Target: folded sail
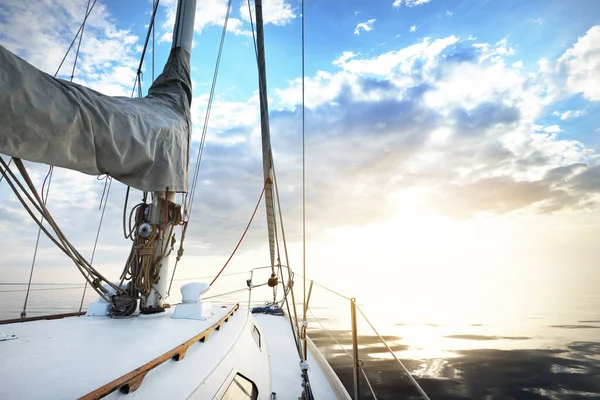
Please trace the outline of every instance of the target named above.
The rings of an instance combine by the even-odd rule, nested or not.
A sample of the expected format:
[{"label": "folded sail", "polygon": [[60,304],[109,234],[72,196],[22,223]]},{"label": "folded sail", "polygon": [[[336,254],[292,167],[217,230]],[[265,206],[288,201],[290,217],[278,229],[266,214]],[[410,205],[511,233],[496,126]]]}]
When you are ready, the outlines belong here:
[{"label": "folded sail", "polygon": [[107,96],[77,84],[51,77],[0,46],[0,153],[30,161],[63,167],[94,175],[107,174],[123,183],[143,191],[186,191],[188,182],[189,145],[191,126],[190,110],[191,92],[189,53],[180,46],[172,50],[164,70],[151,87],[146,98],[132,98]]}]

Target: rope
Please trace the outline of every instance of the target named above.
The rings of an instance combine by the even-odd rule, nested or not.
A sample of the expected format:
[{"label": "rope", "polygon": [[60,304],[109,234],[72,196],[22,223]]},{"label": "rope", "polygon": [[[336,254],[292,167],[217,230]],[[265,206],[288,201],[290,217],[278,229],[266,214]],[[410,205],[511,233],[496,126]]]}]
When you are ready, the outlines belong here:
[{"label": "rope", "polygon": [[[25,296],[23,308],[20,315],[24,319],[27,315],[27,308],[30,291],[34,269],[38,251],[40,238],[42,229],[41,230],[41,226],[38,230],[35,247],[29,276],[26,296]],[[50,166],[49,170],[43,182],[41,193],[42,201],[45,206],[49,193],[53,170],[53,166]],[[44,199],[44,188],[46,184],[46,181],[48,181],[48,186],[46,190],[46,196]],[[43,214],[40,218],[43,225],[44,219]]]},{"label": "rope", "polygon": [[[341,294],[325,286],[324,286],[313,280],[313,283],[318,286],[340,297],[349,301],[351,301],[351,298]],[[297,274],[297,275],[302,277],[305,278],[301,275]]]},{"label": "rope", "polygon": [[255,34],[253,19],[251,7],[250,2],[250,0],[247,0],[248,10],[251,27],[252,32],[253,42],[254,45],[256,58],[258,59],[258,52],[256,39]]},{"label": "rope", "polygon": [[[302,246],[303,277],[303,300],[304,308],[303,321],[306,321],[306,241],[306,198],[305,175],[305,2],[302,0],[301,3],[302,14],[301,21],[301,28],[302,32],[301,37],[301,48],[302,100]],[[304,342],[306,353],[306,338]]]},{"label": "rope", "polygon": [[266,182],[262,190],[254,210],[250,219],[243,233],[233,251],[229,258],[210,284],[211,287],[217,279],[221,274],[228,264],[236,252],[244,238],[255,216],[263,196],[265,192],[266,186]]},{"label": "rope", "polygon": [[263,283],[261,284],[252,286],[241,289],[238,289],[233,291],[222,293],[215,295],[201,298],[204,300],[206,300],[226,295],[237,293],[256,288],[264,286],[268,285],[266,284],[268,283]]},{"label": "rope", "polygon": [[384,339],[375,328],[371,323],[363,312],[357,304],[356,307],[365,320],[382,342],[388,350],[400,365],[408,377],[411,382],[419,392],[424,399],[429,400],[429,398],[425,392],[421,387],[418,382],[414,379],[412,375],[404,365]]},{"label": "rope", "polygon": [[[133,97],[136,89],[136,84],[138,84],[138,93],[141,98],[141,78],[143,75],[141,71],[151,33],[153,32],[155,16],[158,9],[159,1],[160,0],[156,0],[153,4],[153,11],[151,15],[150,23],[147,31],[145,40],[136,75],[136,79],[133,87],[131,97]],[[152,68],[152,75],[154,76],[154,68]],[[154,58],[154,46],[153,48],[153,60]],[[154,66],[154,60],[152,63],[152,67]]]},{"label": "rope", "polygon": [[[12,156],[9,160],[9,161],[7,165],[9,167],[13,160]],[[1,183],[4,178],[4,174],[3,173],[1,177],[0,175],[0,181]]]},{"label": "rope", "polygon": [[372,386],[368,378],[364,369],[361,364],[360,369],[361,371],[369,388],[374,400],[377,400],[377,398],[374,391]]},{"label": "rope", "polygon": [[[288,282],[292,282],[292,275],[291,268],[289,268],[289,259],[287,247],[287,242],[285,237],[285,233],[282,214],[279,194],[274,163],[272,161],[273,180],[275,189],[275,193],[277,202],[277,207],[279,211],[281,231],[282,231],[282,237],[284,248],[284,253],[286,260],[286,265],[288,265]],[[300,332],[294,291],[292,287],[291,291],[292,303],[292,308],[294,313],[295,329],[297,329],[293,332]],[[300,352],[302,350],[299,348]]]},{"label": "rope", "polygon": [[[42,291],[57,290],[76,289],[80,289],[79,285],[75,287],[62,287],[42,288],[33,288],[29,290],[31,291]],[[29,289],[9,289],[7,290],[0,290],[0,293],[7,293],[24,292],[28,290]]]},{"label": "rope", "polygon": [[310,314],[321,327],[337,344],[352,360],[353,358],[353,357],[343,346],[324,326],[313,313],[310,309],[308,311]]},{"label": "rope", "polygon": [[200,144],[198,151],[192,184],[191,193],[189,203],[186,207],[188,211],[188,220],[191,218],[192,210],[196,191],[198,176],[204,148],[213,99],[220,65],[221,57],[224,44],[231,7],[231,0],[229,0],[220,41],[220,43],[214,71],[212,83],[202,132]]},{"label": "rope", "polygon": [[[54,75],[56,77],[68,55],[77,37],[79,37],[79,39],[70,79],[71,83],[73,80],[82,40],[87,19],[96,3],[96,0],[90,5],[91,1],[88,0],[84,19],[71,43]],[[26,309],[27,307],[32,279],[39,246],[39,242],[44,221],[44,213],[41,214],[39,226],[29,278],[28,284],[28,288],[24,303],[23,309],[21,313],[22,318],[26,317],[27,313]],[[50,185],[54,167],[50,166],[49,171],[43,183],[41,192],[43,209],[44,208],[47,213],[45,207],[49,193]],[[22,164],[18,168],[25,181],[30,180],[27,172],[19,159],[19,164]],[[48,187],[44,196],[44,189],[47,181],[48,183]],[[14,187],[12,184],[11,186],[14,191]]]},{"label": "rope", "polygon": [[[330,333],[313,313],[311,310],[307,310],[313,318],[321,327],[335,342],[344,352],[346,354],[352,359],[355,359],[334,336]],[[359,366],[374,399],[377,400],[377,398],[370,382],[362,365],[360,361]]]},{"label": "rope", "polygon": [[128,202],[129,194],[130,190],[130,186],[127,186],[125,198],[124,203],[123,217],[122,222],[123,232],[125,239],[127,239],[131,237],[131,232],[130,230],[129,235],[126,230],[126,213]]},{"label": "rope", "polygon": [[[155,70],[154,72],[155,64],[155,27],[153,23],[152,25],[152,63],[151,61],[152,69],[152,81],[156,80],[155,79]],[[160,0],[153,0],[154,4],[154,8],[156,8],[157,10],[158,2]]]},{"label": "rope", "polygon": [[[103,281],[119,293],[123,292],[120,288],[110,282],[101,274],[90,265],[68,240],[64,234],[60,229],[42,201],[35,188],[21,160],[14,158],[14,162],[31,192],[31,195],[11,170],[6,168],[6,163],[0,157],[0,165],[4,166],[6,170],[1,170],[11,188],[30,216],[44,232],[51,241],[73,261],[75,265],[102,298],[109,301],[108,297],[105,294],[106,289],[99,284]],[[19,188],[35,209],[39,213],[45,218],[50,226],[53,230],[56,238],[44,227],[42,223],[36,216],[22,196],[19,192]]]},{"label": "rope", "polygon": [[[54,166],[53,168],[52,164],[49,168],[48,172],[43,182],[41,192],[41,198],[43,203],[46,204],[47,199],[46,201],[44,194],[44,191],[46,183],[50,178],[50,181],[53,173]],[[49,188],[50,184],[48,182],[48,187],[46,195],[46,197],[49,193]]]},{"label": "rope", "polygon": [[[105,175],[99,175],[97,178],[98,181],[105,180],[104,187],[101,197],[98,209],[100,210],[102,207],[104,196],[107,190],[107,186],[112,179],[108,174],[103,174]],[[107,200],[108,198],[108,193],[107,195]]]},{"label": "rope", "polygon": [[[100,219],[93,248],[90,260],[90,264],[94,265],[93,264],[94,259],[98,241],[102,225],[107,204],[108,204],[108,198],[110,191],[112,179],[106,175],[106,179],[108,182],[108,188],[106,187],[106,183],[104,189],[106,192],[106,200],[103,207]],[[80,306],[78,311],[81,312],[82,310],[83,304],[85,297],[88,284],[87,280],[86,280],[83,291],[81,299]],[[104,190],[103,192],[102,197],[104,197]],[[102,198],[101,203],[102,204]]]},{"label": "rope", "polygon": [[73,39],[63,58],[60,63],[59,66],[53,76],[56,77],[58,74],[71,49],[80,33],[83,29],[87,20],[97,1],[98,0],[94,0],[94,1],[91,6],[86,13],[83,21]]},{"label": "rope", "polygon": [[[76,51],[75,58],[70,78],[71,83],[73,80],[76,67],[79,53],[82,40],[84,33],[86,20],[84,18],[84,23],[83,21],[81,29],[81,33],[79,36],[79,40],[78,45]],[[87,16],[89,10],[90,4],[90,0],[88,0],[86,8],[86,14]]]},{"label": "rope", "polygon": [[[188,225],[188,221],[183,221],[183,226],[181,235],[180,244],[177,254],[176,260],[174,265],[172,274],[171,278],[167,292],[167,297],[170,296],[171,287],[174,280],[175,274],[177,269],[178,263],[183,255],[184,251],[183,245]],[[184,204],[184,201],[182,201],[182,204]]]},{"label": "rope", "polygon": [[[288,294],[291,292],[293,295],[293,291],[292,287],[294,281],[288,278],[288,287],[287,292],[284,287],[284,296],[281,303],[285,302],[289,318],[290,326],[298,354],[299,357],[302,361],[302,354],[300,345],[298,340],[298,336],[296,333],[298,329],[297,324],[297,318],[296,321],[296,329],[295,331],[294,323],[291,317],[290,304],[289,306]],[[283,286],[283,272],[280,264],[279,269],[280,273]],[[289,272],[289,267],[288,270]]]},{"label": "rope", "polygon": [[[214,278],[214,276],[210,275],[212,276],[202,276],[198,277],[186,278],[174,279],[174,281],[179,281],[196,280],[200,280],[210,278]],[[248,271],[244,271],[242,272],[237,272],[225,274],[220,275],[224,277],[227,276],[232,276],[245,274],[246,275],[250,273]]]}]

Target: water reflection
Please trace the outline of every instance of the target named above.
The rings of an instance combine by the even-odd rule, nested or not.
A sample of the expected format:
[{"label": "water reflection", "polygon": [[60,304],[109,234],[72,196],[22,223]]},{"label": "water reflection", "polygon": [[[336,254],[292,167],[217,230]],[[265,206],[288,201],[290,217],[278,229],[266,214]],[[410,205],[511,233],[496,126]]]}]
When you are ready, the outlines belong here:
[{"label": "water reflection", "polygon": [[[508,341],[521,341],[532,344],[531,338],[525,337],[454,334],[443,337],[441,343],[452,345],[453,341],[463,341],[463,347],[471,346],[475,348],[452,349],[439,349],[445,357],[431,358],[406,357],[415,354],[400,336],[387,335],[385,339],[430,396],[436,399],[476,399],[480,398],[551,399],[600,398],[600,341],[576,341],[559,348],[533,349],[497,349],[494,345]],[[379,399],[420,398],[415,390],[404,376],[396,362],[376,336],[359,335],[359,357]],[[352,389],[352,364],[346,350],[351,348],[352,335],[343,329],[330,332],[341,345],[343,349],[326,333],[314,330],[309,334],[319,348],[323,350],[332,365],[348,389]],[[371,398],[365,382],[361,382],[361,398]],[[488,348],[477,348],[484,342]]]}]

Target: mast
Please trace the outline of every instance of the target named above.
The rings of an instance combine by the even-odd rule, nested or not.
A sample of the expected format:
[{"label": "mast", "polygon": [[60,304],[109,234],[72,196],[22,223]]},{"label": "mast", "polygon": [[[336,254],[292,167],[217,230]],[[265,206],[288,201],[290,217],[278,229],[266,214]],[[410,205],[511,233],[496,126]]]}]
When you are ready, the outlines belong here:
[{"label": "mast", "polygon": [[[173,229],[177,219],[181,217],[181,209],[175,204],[176,198],[176,192],[167,190],[154,192],[150,221],[157,231],[157,237],[154,241],[152,257],[157,266],[153,269],[158,269],[158,281],[152,284],[150,292],[147,296],[142,296],[140,307],[141,312],[150,313],[164,311],[163,307],[167,291],[172,259],[170,255],[174,241]],[[179,0],[173,34],[173,39],[171,51],[165,70],[169,68],[171,60],[177,58],[187,63],[187,71],[189,67],[193,35],[196,5],[196,0]],[[191,93],[188,93],[188,99],[191,103]],[[177,56],[183,52],[185,57]],[[174,215],[179,212],[179,216]]]},{"label": "mast", "polygon": [[266,76],[266,68],[264,44],[264,36],[262,6],[262,0],[255,0],[255,6],[257,39],[257,58],[259,78],[260,109],[261,119],[262,154],[263,160],[263,172],[265,183],[265,200],[268,230],[271,268],[273,269],[275,265],[275,217],[273,197],[272,170],[272,153],[270,137],[269,117],[267,91]]}]

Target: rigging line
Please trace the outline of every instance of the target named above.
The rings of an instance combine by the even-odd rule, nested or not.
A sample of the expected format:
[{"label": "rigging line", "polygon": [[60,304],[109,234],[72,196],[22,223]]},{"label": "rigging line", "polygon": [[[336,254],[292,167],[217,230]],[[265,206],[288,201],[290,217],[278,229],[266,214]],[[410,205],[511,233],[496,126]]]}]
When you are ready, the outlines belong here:
[{"label": "rigging line", "polygon": [[103,174],[105,175],[101,175],[97,176],[97,180],[103,180],[105,181],[104,186],[99,205],[99,211],[102,207],[104,198],[105,194],[106,194],[106,199],[108,199],[108,194],[105,192],[107,191],[107,187],[112,179],[108,174]]},{"label": "rigging line", "polygon": [[250,219],[243,233],[234,249],[232,253],[222,268],[212,281],[209,286],[212,286],[213,284],[221,274],[228,264],[236,252],[243,240],[255,216],[264,194],[265,192],[266,182],[262,190],[254,210]]},{"label": "rigging line", "polygon": [[[7,163],[7,168],[10,167],[10,163],[11,164],[13,160],[12,156],[9,160],[8,165]],[[1,183],[4,178],[4,174],[3,173],[1,177],[0,175],[0,181]]]},{"label": "rigging line", "polygon": [[[304,304],[306,304],[306,197],[305,174],[305,1],[302,0],[301,5],[302,18],[301,21],[302,32],[301,39],[301,49],[302,99],[302,232],[303,260],[303,273],[304,285],[303,283]],[[305,306],[304,316],[304,320],[306,320],[306,308]]]},{"label": "rigging line", "polygon": [[[195,280],[201,280],[211,278],[213,278],[212,274],[211,276],[202,276],[198,277],[184,278],[174,279],[174,281],[178,281]],[[232,276],[246,274],[246,275],[250,273],[249,271],[245,271],[241,272],[237,272],[225,274],[220,275],[224,277],[227,276]]]},{"label": "rigging line", "polygon": [[[285,261],[288,268],[288,280],[292,281],[291,268],[289,268],[289,259],[287,247],[287,242],[285,237],[285,233],[282,214],[279,194],[275,167],[272,159],[271,161],[271,165],[273,173],[273,185],[275,189],[275,193],[278,207],[279,211],[280,223],[282,233],[282,237],[284,249]],[[293,288],[292,288],[291,292],[293,309],[294,313],[295,327],[297,332],[300,332],[296,305],[295,296]]]},{"label": "rigging line", "polygon": [[[188,221],[182,221],[182,226],[183,224],[180,241],[179,248],[177,252],[176,260],[174,265],[169,286],[166,293],[168,298],[170,295],[170,291],[173,283],[177,268],[179,262],[182,256],[184,251],[183,246],[188,225]],[[185,200],[182,197],[182,205]],[[185,216],[185,209],[184,214]]]},{"label": "rigging line", "polygon": [[[0,162],[5,168],[0,170],[6,178],[7,182],[15,194],[17,198],[22,204],[25,209],[36,223],[39,225],[41,225],[40,221],[36,218],[27,203],[19,193],[15,185],[10,179],[15,179],[15,182],[27,197],[28,199],[36,209],[36,211],[42,214],[43,212],[39,205],[35,203],[33,198],[26,192],[21,182],[17,180],[13,172],[5,167],[4,161],[0,157]],[[68,255],[67,249],[52,236],[42,224],[42,229],[46,234],[57,246],[60,250],[64,252]]]},{"label": "rigging line", "polygon": [[[72,82],[80,50],[80,48],[84,32],[86,22],[92,10],[96,3],[96,0],[94,2],[90,7],[91,0],[88,0],[84,19],[78,31],[73,39],[58,68],[54,75],[56,77],[68,55],[78,35],[79,39],[72,70],[70,80]],[[27,293],[24,302],[23,309],[21,313],[21,317],[24,318],[27,314],[26,310],[28,302],[33,273],[37,256],[42,228],[44,220],[44,216],[42,213],[41,222],[38,231],[30,273],[29,277]],[[51,180],[53,173],[53,166],[50,166],[48,174],[45,179],[41,190],[43,206],[46,204],[49,193]],[[24,178],[28,178],[28,175],[23,165],[23,170],[19,169]],[[44,187],[46,183],[48,179],[48,187],[46,192],[46,196],[44,196]]]},{"label": "rigging line", "polygon": [[[49,239],[56,244],[58,248],[71,258],[75,265],[85,277],[84,270],[93,273],[93,275],[102,280],[118,292],[123,292],[120,288],[108,281],[104,276],[94,269],[68,240],[58,226],[46,207],[42,202],[40,197],[27,172],[21,160],[16,157],[14,162],[31,192],[31,195],[16,177],[12,171],[8,169],[8,173],[38,212],[44,216],[58,238],[54,238],[52,235],[35,216],[7,175],[7,180],[13,191],[31,217],[42,229]],[[97,293],[106,300],[110,301],[104,294],[100,288],[90,281]],[[2,159],[0,159],[0,165],[6,165]]]},{"label": "rigging line", "polygon": [[89,9],[85,15],[84,19],[73,39],[63,58],[60,63],[59,66],[53,76],[56,77],[58,74],[69,53],[77,38],[79,34],[82,30],[97,1],[98,0],[94,0],[94,1]]},{"label": "rigging line", "polygon": [[[277,224],[276,218],[277,212],[281,213],[281,210],[277,210],[274,204],[273,208],[274,216],[273,221],[274,231],[274,235],[276,248],[278,267],[279,270],[281,270],[281,258],[279,242]],[[273,303],[277,302],[276,301],[277,291],[277,285],[273,287]],[[275,269],[275,265],[271,264],[271,274],[276,277]],[[271,189],[272,189],[272,184]],[[282,283],[283,285],[283,280]]]},{"label": "rigging line", "polygon": [[[38,230],[31,267],[29,276],[26,296],[25,296],[23,308],[20,315],[24,319],[27,315],[27,308],[30,291],[34,269],[38,251],[40,238],[42,229],[40,225]],[[47,201],[49,193],[53,172],[53,168],[51,165],[45,179],[42,188],[42,201],[45,205]],[[44,187],[46,183],[46,180],[48,180],[48,186],[46,190],[46,195],[44,199]],[[43,225],[44,221],[44,217],[42,213],[41,217],[41,224]]]},{"label": "rigging line", "polygon": [[215,65],[212,83],[206,110],[204,123],[196,163],[189,202],[187,206],[188,214],[188,222],[191,217],[193,204],[195,196],[200,165],[201,163],[206,137],[213,99],[216,86],[219,69],[224,42],[226,34],[228,21],[230,13],[232,0],[228,0],[227,10],[223,26],[218,53]]},{"label": "rigging line", "polygon": [[[154,71],[155,65],[155,27],[153,23],[152,28],[152,64],[151,62],[152,68],[152,81],[156,80],[155,79],[155,69]],[[154,7],[156,7],[158,3],[158,0],[156,0],[155,3]]]},{"label": "rigging line", "polygon": [[[78,45],[76,51],[75,58],[70,78],[71,83],[73,80],[75,71],[80,50],[80,48],[84,33],[86,20],[84,20],[82,24],[81,33],[79,36],[79,40]],[[87,14],[90,6],[91,0],[88,0],[86,8],[86,16]]]},{"label": "rigging line", "polygon": [[255,34],[253,19],[251,7],[250,2],[250,0],[247,0],[248,9],[250,22],[251,23],[251,27],[253,39],[253,43],[254,45],[256,58],[258,59],[258,52],[256,39]]},{"label": "rigging line", "polygon": [[[300,361],[305,361],[303,355],[301,344],[299,341],[300,337],[300,328],[298,322],[297,310],[295,296],[293,288],[293,274],[289,265],[289,260],[287,248],[287,242],[285,238],[285,234],[282,214],[277,182],[275,167],[272,158],[271,160],[271,166],[273,174],[273,186],[275,189],[275,194],[277,202],[277,208],[279,212],[281,230],[282,232],[282,238],[288,273],[288,285],[289,289],[287,294],[284,287],[285,301],[290,323],[290,326]],[[292,320],[292,315],[289,303],[288,294],[291,294],[292,302],[292,306],[294,318]],[[279,263],[279,268],[282,278],[282,285],[283,283],[283,273],[281,263]]]},{"label": "rigging line", "polygon": [[[143,71],[141,71],[151,33],[153,32],[155,17],[158,9],[159,1],[160,0],[156,0],[153,5],[153,11],[151,17],[149,26],[147,31],[143,48],[137,70],[136,77],[136,81],[135,80],[134,85],[131,96],[132,98],[134,94],[136,87],[136,83],[139,82],[140,86],[139,90],[141,93],[141,81],[140,77]],[[154,56],[154,46],[153,48],[153,58]],[[153,77],[154,75],[154,69],[153,71]]]},{"label": "rigging line", "polygon": [[[42,291],[61,290],[76,289],[80,289],[79,285],[75,287],[70,286],[72,287],[62,287],[42,288],[34,288],[30,290],[33,291]],[[27,291],[27,289],[9,289],[7,290],[0,290],[0,293],[23,292]]]},{"label": "rigging line", "polygon": [[[289,304],[288,294],[294,290],[290,287],[290,282],[291,282],[288,278],[288,291],[286,291],[284,286],[284,295],[283,302],[285,302],[288,314],[290,326],[292,332],[292,336],[294,339],[299,358],[302,359],[302,354],[300,345],[298,341],[298,335],[296,334],[297,330],[295,330],[294,323],[291,317],[290,305]],[[281,265],[279,269],[282,281],[282,286],[284,281],[283,277],[283,273]],[[293,286],[292,282],[291,284]],[[288,270],[289,272],[289,267]]]},{"label": "rigging line", "polygon": [[403,370],[407,375],[409,379],[424,399],[429,400],[429,397],[414,378],[410,372],[396,355],[395,353],[375,328],[358,305],[355,305],[358,310],[365,320],[382,342],[387,349],[392,355],[395,359],[400,365]]},{"label": "rigging line", "polygon": [[202,297],[202,300],[206,300],[226,295],[237,293],[256,288],[260,287],[265,286],[268,284],[266,283],[261,283],[263,284],[255,285],[250,287],[246,287],[241,289],[234,290],[229,292],[221,293],[219,294],[206,297]]},{"label": "rigging line", "polygon": [[335,342],[340,348],[346,354],[352,359],[353,359],[353,357],[348,351],[330,332],[313,313],[310,309],[308,311],[313,318],[321,327]]},{"label": "rigging line", "polygon": [[[90,260],[90,265],[93,265],[94,258],[101,229],[107,205],[112,182],[112,180],[107,176],[108,183],[108,187],[105,186],[106,193],[106,197],[100,218],[95,240]],[[83,290],[79,310],[80,313],[82,310],[83,304],[85,297],[88,284],[87,280],[86,281]],[[104,191],[103,194],[104,197]]]},{"label": "rigging line", "polygon": [[[313,283],[318,286],[336,295],[349,301],[351,301],[351,298],[347,296],[343,295],[338,292],[318,283],[319,282],[317,282],[313,280]],[[304,277],[304,276],[297,274],[297,275],[302,277],[303,279]]]},{"label": "rigging line", "polygon": [[[44,189],[49,176],[51,180],[54,166],[50,165],[48,172],[43,182],[41,192],[41,197],[43,202],[46,203],[46,200],[44,194]],[[48,190],[46,194],[46,196],[49,195],[49,187],[48,185]]]},{"label": "rigging line", "polygon": [[[303,292],[303,306],[304,310],[303,315],[303,324],[306,320],[307,304],[306,279],[306,196],[305,173],[305,1],[301,0],[301,7],[302,16],[301,21],[301,64],[302,86],[302,170],[302,244]],[[307,344],[306,335],[304,335],[304,351],[306,356]]]},{"label": "rigging line", "polygon": [[371,394],[374,399],[375,400],[377,400],[377,398],[373,388],[368,378],[364,369],[361,365],[360,368],[360,369],[370,390],[371,392]]}]

